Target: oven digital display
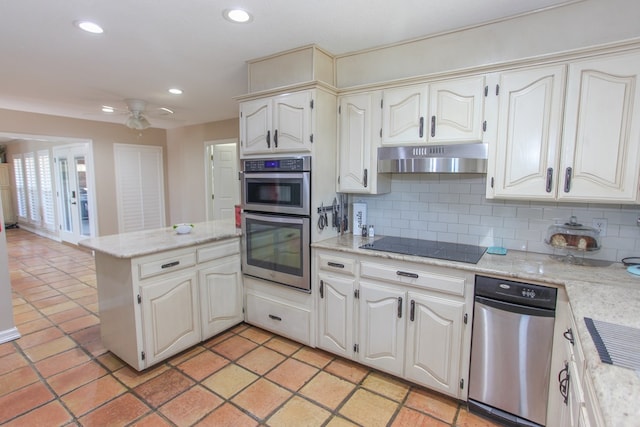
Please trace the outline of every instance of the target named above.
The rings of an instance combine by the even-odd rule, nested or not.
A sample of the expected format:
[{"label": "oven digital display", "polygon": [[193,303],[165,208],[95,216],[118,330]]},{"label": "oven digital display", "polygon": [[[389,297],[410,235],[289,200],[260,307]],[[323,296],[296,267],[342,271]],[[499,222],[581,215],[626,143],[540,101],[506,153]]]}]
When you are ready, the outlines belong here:
[{"label": "oven digital display", "polygon": [[280,161],[278,160],[267,160],[265,161],[264,162],[264,168],[268,169],[273,168],[279,168],[280,166]]}]

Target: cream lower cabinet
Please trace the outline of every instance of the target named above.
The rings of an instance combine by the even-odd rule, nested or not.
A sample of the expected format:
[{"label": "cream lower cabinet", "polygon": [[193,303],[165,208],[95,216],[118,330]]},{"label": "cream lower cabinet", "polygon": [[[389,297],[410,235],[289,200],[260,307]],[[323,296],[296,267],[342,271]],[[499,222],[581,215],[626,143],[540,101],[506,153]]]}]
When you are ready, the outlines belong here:
[{"label": "cream lower cabinet", "polygon": [[198,246],[161,252],[156,254],[131,258],[119,258],[97,251],[95,257],[102,344],[136,370],[142,370],[194,345],[243,320],[242,303],[243,282],[240,272],[239,238],[231,239]]},{"label": "cream lower cabinet", "polygon": [[455,270],[365,256],[353,256],[331,251],[315,250],[316,281],[319,287],[318,297],[318,346],[331,352],[417,383],[459,399],[466,399],[471,335],[471,319],[473,299],[473,275]]}]

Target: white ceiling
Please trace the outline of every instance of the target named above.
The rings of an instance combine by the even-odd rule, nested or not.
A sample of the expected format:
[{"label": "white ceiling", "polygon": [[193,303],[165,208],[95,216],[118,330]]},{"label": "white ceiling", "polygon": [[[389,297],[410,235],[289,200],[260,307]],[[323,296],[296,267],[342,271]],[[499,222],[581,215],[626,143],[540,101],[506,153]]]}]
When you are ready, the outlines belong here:
[{"label": "white ceiling", "polygon": [[[567,0],[125,0],[5,0],[0,5],[0,108],[123,123],[126,116],[100,113],[104,104],[125,109],[124,98],[145,99],[151,108],[163,106],[176,111],[170,119],[151,115],[150,120],[154,127],[169,128],[233,118],[237,116],[237,102],[232,98],[247,92],[246,60],[314,43],[336,55],[466,27],[568,2]],[[233,24],[223,19],[222,10],[240,6],[253,14],[254,20],[249,24]],[[77,20],[93,20],[105,28],[104,34],[98,35],[82,32],[72,24]],[[177,96],[167,93],[170,87],[181,87],[185,94]]]}]

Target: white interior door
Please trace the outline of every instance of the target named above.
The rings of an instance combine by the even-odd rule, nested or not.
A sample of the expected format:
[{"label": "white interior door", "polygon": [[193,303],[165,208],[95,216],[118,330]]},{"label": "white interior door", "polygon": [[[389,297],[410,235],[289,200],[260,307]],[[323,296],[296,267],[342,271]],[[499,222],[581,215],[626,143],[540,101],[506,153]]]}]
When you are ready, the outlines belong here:
[{"label": "white interior door", "polygon": [[234,139],[233,142],[208,142],[206,146],[206,178],[207,184],[206,188],[207,194],[207,220],[226,219],[234,218],[234,206],[240,202],[240,182],[238,178],[238,167],[237,144]]},{"label": "white interior door", "polygon": [[57,196],[59,215],[59,237],[63,241],[75,244],[80,240],[92,236],[95,222],[92,214],[94,210],[92,185],[90,178],[90,154],[88,144],[81,144],[69,146],[54,147],[55,172],[57,187]]}]

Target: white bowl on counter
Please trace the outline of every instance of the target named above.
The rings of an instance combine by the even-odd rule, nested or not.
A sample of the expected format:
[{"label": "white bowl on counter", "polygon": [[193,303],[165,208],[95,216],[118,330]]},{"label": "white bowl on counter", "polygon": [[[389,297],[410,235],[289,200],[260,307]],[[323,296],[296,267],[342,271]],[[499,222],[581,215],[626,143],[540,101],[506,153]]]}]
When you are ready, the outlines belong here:
[{"label": "white bowl on counter", "polygon": [[180,224],[174,224],[173,227],[177,234],[186,234],[190,233],[193,227],[193,224],[182,223]]}]

